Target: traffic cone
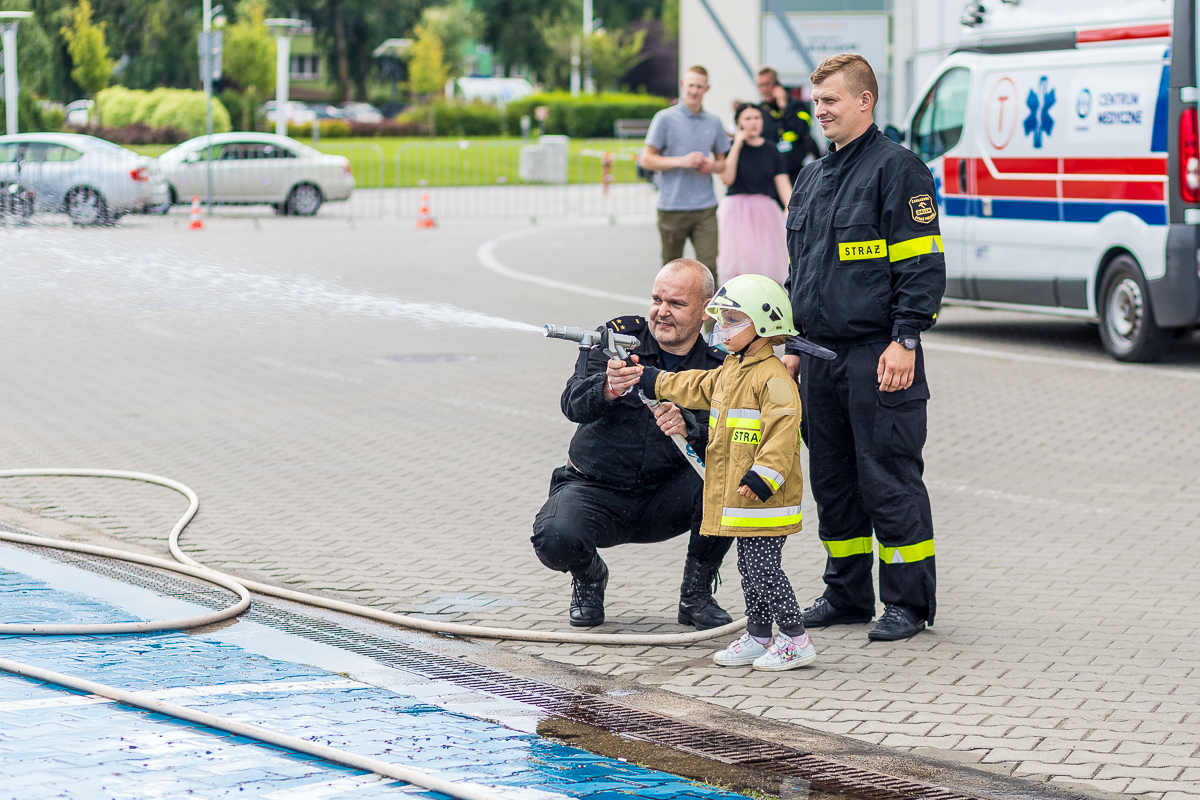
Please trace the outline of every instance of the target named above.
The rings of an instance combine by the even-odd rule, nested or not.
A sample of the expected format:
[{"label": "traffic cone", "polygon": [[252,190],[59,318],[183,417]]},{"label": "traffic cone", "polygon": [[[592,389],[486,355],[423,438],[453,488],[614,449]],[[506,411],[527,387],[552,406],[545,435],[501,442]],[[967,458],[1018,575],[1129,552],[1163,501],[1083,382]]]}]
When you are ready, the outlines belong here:
[{"label": "traffic cone", "polygon": [[201,213],[200,200],[198,195],[193,195],[191,208],[189,229],[194,230],[203,230],[203,223],[201,217]]},{"label": "traffic cone", "polygon": [[419,217],[416,226],[418,229],[427,228],[432,228],[436,227],[436,223],[430,214],[429,207],[428,194],[423,192],[421,196],[421,203],[419,213]]}]

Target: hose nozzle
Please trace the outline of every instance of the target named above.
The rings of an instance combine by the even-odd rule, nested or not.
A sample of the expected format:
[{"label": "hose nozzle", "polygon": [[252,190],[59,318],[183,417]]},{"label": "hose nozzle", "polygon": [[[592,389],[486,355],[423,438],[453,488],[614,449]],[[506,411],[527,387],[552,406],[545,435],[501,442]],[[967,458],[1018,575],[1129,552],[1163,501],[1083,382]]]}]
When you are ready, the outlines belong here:
[{"label": "hose nozzle", "polygon": [[640,340],[632,336],[614,333],[610,331],[601,332],[574,327],[546,324],[543,329],[543,334],[546,338],[561,339],[578,342],[582,346],[588,347],[613,345],[629,350],[639,347]]}]

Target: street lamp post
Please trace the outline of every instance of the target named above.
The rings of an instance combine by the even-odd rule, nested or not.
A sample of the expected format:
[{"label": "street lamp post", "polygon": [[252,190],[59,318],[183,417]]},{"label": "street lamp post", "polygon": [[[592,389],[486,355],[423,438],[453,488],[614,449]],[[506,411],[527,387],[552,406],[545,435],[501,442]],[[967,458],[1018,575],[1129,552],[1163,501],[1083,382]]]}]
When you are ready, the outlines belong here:
[{"label": "street lamp post", "polygon": [[212,31],[213,18],[222,12],[223,6],[211,7],[211,0],[203,0],[203,12],[202,31],[199,41],[201,76],[205,94],[206,106],[206,142],[205,151],[206,173],[206,200],[208,213],[211,217],[213,202],[212,149],[213,120],[212,108],[213,80],[222,77],[222,56],[221,33]]},{"label": "street lamp post", "polygon": [[17,30],[19,22],[32,17],[34,12],[26,11],[0,11],[0,28],[2,35],[4,59],[6,114],[6,131],[9,135],[18,133],[18,116],[19,88],[17,68]]},{"label": "street lamp post", "polygon": [[306,25],[303,20],[286,18],[266,19],[264,24],[272,29],[276,37],[277,45],[276,107],[275,131],[277,135],[287,136],[287,117],[286,110],[289,92],[290,58],[290,42],[293,31]]},{"label": "street lamp post", "polygon": [[590,94],[595,92],[595,86],[592,73],[590,53],[590,37],[594,31],[595,25],[593,11],[593,0],[583,0],[583,37],[581,42],[582,46],[583,76],[583,92]]}]

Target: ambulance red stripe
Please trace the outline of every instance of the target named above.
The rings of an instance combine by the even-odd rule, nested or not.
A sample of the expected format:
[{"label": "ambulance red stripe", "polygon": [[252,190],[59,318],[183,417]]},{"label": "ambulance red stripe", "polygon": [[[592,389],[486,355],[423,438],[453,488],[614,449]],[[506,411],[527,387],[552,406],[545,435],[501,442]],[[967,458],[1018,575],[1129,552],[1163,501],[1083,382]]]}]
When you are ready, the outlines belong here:
[{"label": "ambulance red stripe", "polygon": [[1153,158],[1064,158],[1064,175],[1165,175],[1167,170],[1167,158],[1155,157]]},{"label": "ambulance red stripe", "polygon": [[1085,199],[1144,201],[1152,201],[1163,202],[1165,198],[1165,188],[1163,183],[1155,182],[1115,181],[1111,182],[1095,181],[1078,181],[1062,180],[1063,200]]},{"label": "ambulance red stripe", "polygon": [[1144,39],[1170,38],[1171,34],[1171,23],[1158,23],[1154,24],[1085,30],[1079,31],[1076,36],[1076,44],[1083,44]]}]

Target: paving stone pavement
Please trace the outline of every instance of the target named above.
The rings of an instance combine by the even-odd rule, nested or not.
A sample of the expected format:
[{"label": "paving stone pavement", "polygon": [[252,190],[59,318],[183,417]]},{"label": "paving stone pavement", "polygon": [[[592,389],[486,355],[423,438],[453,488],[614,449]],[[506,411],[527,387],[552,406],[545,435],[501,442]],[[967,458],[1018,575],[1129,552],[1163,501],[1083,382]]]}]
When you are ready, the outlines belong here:
[{"label": "paving stone pavement", "polygon": [[[513,230],[511,223],[478,221],[418,232],[392,222],[214,220],[201,235],[144,218],[110,230],[32,229],[0,231],[3,363],[0,451],[5,466],[100,466],[163,473],[195,488],[203,504],[184,546],[198,559],[240,574],[398,611],[520,627],[563,628],[569,582],[539,565],[528,547],[529,526],[573,430],[556,407],[575,350],[503,321],[591,325],[642,306],[513,280],[480,266],[478,246]],[[1200,343],[1182,340],[1160,367],[1116,366],[1087,323],[949,307],[925,341],[932,392],[926,462],[938,538],[939,612],[936,627],[905,643],[867,643],[865,625],[814,631],[819,660],[809,669],[769,676],[711,664],[712,646],[669,648],[512,644],[518,649],[575,668],[626,678],[752,714],[920,753],[969,762],[1000,773],[1166,800],[1200,797],[1200,570],[1193,541],[1200,502],[1196,463]],[[494,247],[504,265],[537,276],[635,297],[647,295],[658,252],[653,221],[622,221],[617,225],[547,225]],[[110,481],[43,478],[0,481],[0,520],[24,512],[87,524],[100,539],[117,539],[158,553],[183,503],[166,489]],[[672,631],[685,541],[610,550],[609,630]],[[820,594],[823,559],[812,498],[805,499],[806,532],[789,538],[784,564],[801,600]],[[743,608],[732,562],[717,596],[734,613]]]}]

